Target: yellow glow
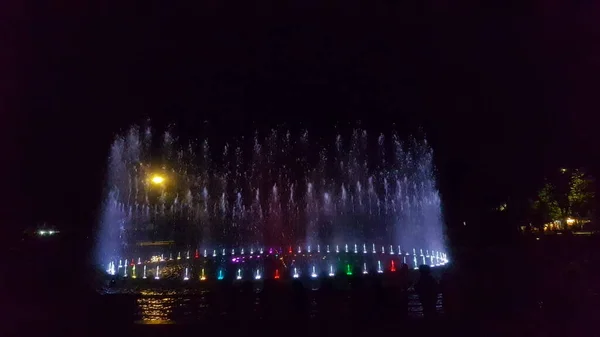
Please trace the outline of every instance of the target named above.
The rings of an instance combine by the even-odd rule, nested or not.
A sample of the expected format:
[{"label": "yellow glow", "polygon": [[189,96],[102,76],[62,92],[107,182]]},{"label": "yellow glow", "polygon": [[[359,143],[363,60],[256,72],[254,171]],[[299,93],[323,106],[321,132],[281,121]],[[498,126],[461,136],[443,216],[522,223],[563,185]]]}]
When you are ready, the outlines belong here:
[{"label": "yellow glow", "polygon": [[164,182],[165,178],[159,175],[155,175],[151,178],[151,182],[154,184],[161,184]]},{"label": "yellow glow", "polygon": [[575,220],[571,218],[567,218],[566,221],[568,225],[570,225],[574,224]]}]

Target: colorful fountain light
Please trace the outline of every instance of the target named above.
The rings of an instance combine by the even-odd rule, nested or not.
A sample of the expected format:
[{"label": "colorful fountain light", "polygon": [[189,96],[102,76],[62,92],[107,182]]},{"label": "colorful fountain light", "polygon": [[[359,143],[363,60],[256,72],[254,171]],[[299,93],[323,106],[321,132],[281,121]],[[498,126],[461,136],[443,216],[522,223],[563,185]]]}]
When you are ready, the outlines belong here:
[{"label": "colorful fountain light", "polygon": [[186,254],[186,258],[189,259],[190,259],[190,256],[189,249]]},{"label": "colorful fountain light", "polygon": [[352,272],[350,264],[347,264],[347,266],[346,275],[351,276],[352,274]]},{"label": "colorful fountain light", "polygon": [[224,275],[222,270],[219,270],[218,276],[217,278],[218,280],[222,280],[224,279]]},{"label": "colorful fountain light", "polygon": [[378,268],[377,272],[379,273],[383,273],[383,270],[381,265],[381,261],[378,260]]},{"label": "colorful fountain light", "polygon": [[184,281],[185,281],[189,280],[188,267],[185,268]]},{"label": "colorful fountain light", "polygon": [[204,249],[203,256],[205,259],[207,256],[207,251],[208,250]]},{"label": "colorful fountain light", "polygon": [[242,278],[242,274],[241,269],[238,269],[236,278],[237,280],[241,280]]},{"label": "colorful fountain light", "polygon": [[177,259],[177,260],[181,260],[181,252],[178,252]]},{"label": "colorful fountain light", "polygon": [[367,252],[366,248],[366,244],[363,243],[363,253],[366,254]]},{"label": "colorful fountain light", "polygon": [[274,277],[274,279],[278,279],[280,278],[279,271],[280,270],[276,269]]},{"label": "colorful fountain light", "polygon": [[335,275],[335,274],[333,270],[333,265],[330,265],[330,269],[329,276],[332,277]]},{"label": "colorful fountain light", "polygon": [[294,271],[293,278],[299,278],[299,275],[297,271],[297,268],[294,268]]},{"label": "colorful fountain light", "polygon": [[391,266],[390,270],[391,272],[395,272],[396,270],[395,264],[393,260],[391,262]]},{"label": "colorful fountain light", "polygon": [[159,276],[159,266],[156,266],[156,273],[155,278],[157,281],[160,277]]},{"label": "colorful fountain light", "polygon": [[375,254],[376,252],[375,244],[373,242],[372,247],[372,253]]},{"label": "colorful fountain light", "polygon": [[355,254],[358,253],[358,250],[356,242],[354,245],[354,252]]},{"label": "colorful fountain light", "polygon": [[367,265],[366,267],[366,262],[364,262],[363,265],[363,274],[368,274]]},{"label": "colorful fountain light", "polygon": [[146,279],[147,277],[146,265],[144,265],[143,268],[143,279]]},{"label": "colorful fountain light", "polygon": [[390,255],[394,255],[394,252],[393,247],[394,246],[390,245]]},{"label": "colorful fountain light", "polygon": [[330,253],[330,249],[329,245],[327,245],[326,250],[328,254]]},{"label": "colorful fountain light", "polygon": [[348,253],[348,246],[349,245],[345,244],[345,252]]},{"label": "colorful fountain light", "polygon": [[316,272],[316,268],[313,264],[311,276],[312,278],[316,278],[317,276]]},{"label": "colorful fountain light", "polygon": [[139,256],[137,264],[140,265],[141,265],[141,259]]},{"label": "colorful fountain light", "polygon": [[133,265],[132,270],[132,278],[135,279],[137,278],[136,271],[136,267],[137,266]]},{"label": "colorful fountain light", "polygon": [[261,275],[259,270],[257,269],[256,271],[255,280],[259,280],[261,279]]},{"label": "colorful fountain light", "polygon": [[127,271],[127,265],[125,265],[124,268],[124,272],[123,277],[127,277],[128,276]]},{"label": "colorful fountain light", "polygon": [[199,252],[197,248],[195,251],[194,258],[198,259],[199,257]]},{"label": "colorful fountain light", "polygon": [[132,258],[130,265],[133,266],[135,265],[134,259]]}]

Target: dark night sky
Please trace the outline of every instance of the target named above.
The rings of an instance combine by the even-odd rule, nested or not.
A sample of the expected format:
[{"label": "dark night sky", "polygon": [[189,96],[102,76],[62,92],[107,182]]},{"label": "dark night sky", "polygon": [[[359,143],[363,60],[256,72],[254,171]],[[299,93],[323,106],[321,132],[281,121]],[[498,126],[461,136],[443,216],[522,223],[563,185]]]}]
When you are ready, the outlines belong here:
[{"label": "dark night sky", "polygon": [[16,13],[7,23],[11,31],[3,63],[6,100],[2,134],[8,159],[8,206],[4,212],[18,229],[45,219],[88,236],[101,192],[108,146],[114,132],[148,116],[156,123],[179,122],[193,129],[207,119],[217,132],[232,134],[251,123],[261,125],[278,122],[303,123],[320,130],[338,122],[359,120],[376,131],[394,122],[410,130],[423,126],[434,147],[449,222],[465,219],[510,197],[516,201],[528,195],[541,180],[544,172],[564,164],[590,164],[599,153],[593,125],[597,108],[598,68],[599,6],[590,1],[487,3],[484,10],[468,3],[450,5],[448,1],[421,2],[405,1],[271,1],[258,5],[210,0],[187,8],[145,4],[134,8],[106,4],[80,5],[63,1],[47,7],[10,8]]}]

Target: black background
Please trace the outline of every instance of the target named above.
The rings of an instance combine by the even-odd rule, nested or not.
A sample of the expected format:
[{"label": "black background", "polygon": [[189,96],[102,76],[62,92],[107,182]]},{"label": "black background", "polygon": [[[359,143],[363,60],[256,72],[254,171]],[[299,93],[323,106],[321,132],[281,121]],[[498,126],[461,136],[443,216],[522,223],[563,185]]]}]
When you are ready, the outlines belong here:
[{"label": "black background", "polygon": [[587,165],[598,175],[596,127],[598,75],[599,6],[592,1],[486,2],[485,6],[464,2],[364,1],[262,1],[257,4],[239,1],[209,1],[175,5],[158,2],[131,4],[104,2],[83,4],[70,0],[44,5],[5,3],[3,27],[7,37],[2,60],[2,132],[4,155],[3,221],[9,232],[18,235],[22,229],[45,220],[81,238],[91,236],[100,198],[108,148],[114,133],[149,116],[157,126],[176,121],[191,131],[207,127],[227,137],[250,125],[266,126],[280,122],[302,123],[310,128],[326,130],[334,124],[359,120],[375,133],[393,123],[408,131],[423,127],[435,150],[446,219],[451,228],[471,220],[484,232],[499,228],[483,222],[486,211],[509,199],[515,206],[503,227],[516,229],[524,201],[539,185],[545,173],[562,166]]}]

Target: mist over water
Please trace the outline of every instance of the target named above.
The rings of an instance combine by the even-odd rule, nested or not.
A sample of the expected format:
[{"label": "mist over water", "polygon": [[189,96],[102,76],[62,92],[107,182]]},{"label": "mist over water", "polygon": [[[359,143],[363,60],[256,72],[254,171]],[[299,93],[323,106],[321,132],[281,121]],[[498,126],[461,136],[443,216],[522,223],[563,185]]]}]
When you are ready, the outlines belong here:
[{"label": "mist over water", "polygon": [[400,245],[406,250],[419,249],[445,250],[444,234],[440,200],[433,173],[433,152],[425,140],[409,139],[403,142],[396,133],[371,135],[359,128],[331,136],[331,140],[312,139],[306,130],[295,132],[283,128],[271,130],[265,134],[255,133],[253,137],[240,137],[222,145],[213,145],[210,138],[182,142],[170,131],[155,135],[151,129],[133,126],[125,133],[117,136],[112,144],[108,164],[105,198],[102,207],[98,240],[99,263],[132,252],[138,242],[170,240],[183,249],[228,249],[240,247],[274,247],[357,244],[362,248],[363,243],[381,246]]}]

